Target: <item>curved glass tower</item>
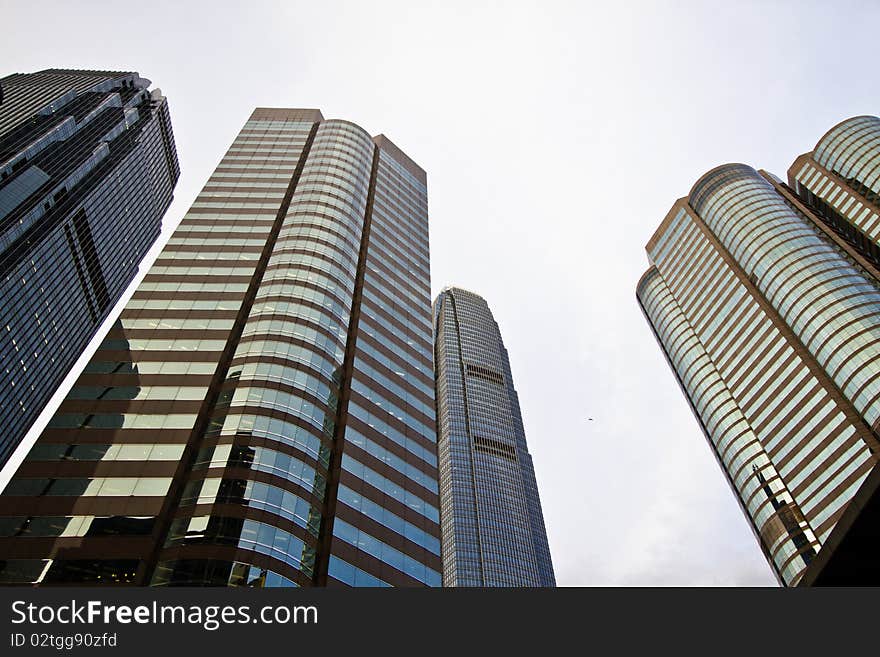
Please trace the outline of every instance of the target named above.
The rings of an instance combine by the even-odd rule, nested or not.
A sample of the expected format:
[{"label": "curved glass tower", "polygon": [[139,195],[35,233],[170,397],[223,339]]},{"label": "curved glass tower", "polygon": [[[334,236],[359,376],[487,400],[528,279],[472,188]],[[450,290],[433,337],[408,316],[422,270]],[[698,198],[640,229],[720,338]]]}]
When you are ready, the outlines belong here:
[{"label": "curved glass tower", "polygon": [[[880,286],[870,262],[829,226],[826,217],[773,176],[736,163],[711,170],[673,207],[646,247],[652,265],[637,285],[637,298],[777,576],[787,585],[797,584],[832,534],[852,499],[876,464],[880,445]],[[827,136],[816,151],[829,148]]]},{"label": "curved glass tower", "polygon": [[256,109],[237,137],[84,373],[0,499],[0,548],[7,557],[1,577],[8,582],[55,584],[62,582],[180,585],[319,586],[440,586],[440,537],[432,371],[426,173],[384,136],[373,137],[349,121],[325,120],[318,110]]},{"label": "curved glass tower", "polygon": [[444,586],[556,586],[532,461],[526,443],[518,400],[513,384],[508,356],[496,322],[485,300],[472,292],[454,287],[444,289],[434,303],[438,438]]}]

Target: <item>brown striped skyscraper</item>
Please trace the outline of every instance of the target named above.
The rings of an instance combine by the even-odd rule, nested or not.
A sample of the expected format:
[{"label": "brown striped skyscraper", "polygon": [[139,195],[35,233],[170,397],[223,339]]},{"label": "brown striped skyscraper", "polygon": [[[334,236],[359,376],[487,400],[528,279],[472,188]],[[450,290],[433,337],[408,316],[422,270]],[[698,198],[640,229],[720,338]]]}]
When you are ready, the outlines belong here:
[{"label": "brown striped skyscraper", "polygon": [[687,197],[676,202],[646,247],[651,265],[638,284],[637,298],[776,575],[784,585],[871,583],[880,575],[875,496],[880,435],[880,281],[876,258],[880,225],[880,118],[857,116],[832,129],[810,154],[800,157],[790,169],[788,185],[768,173],[739,164],[722,165],[700,178]]},{"label": "brown striped skyscraper", "polygon": [[0,499],[0,582],[36,585],[85,584],[293,586],[440,586],[441,574],[425,172],[384,136],[373,137],[349,121],[325,120],[318,110],[257,109],[246,123],[90,363]]}]

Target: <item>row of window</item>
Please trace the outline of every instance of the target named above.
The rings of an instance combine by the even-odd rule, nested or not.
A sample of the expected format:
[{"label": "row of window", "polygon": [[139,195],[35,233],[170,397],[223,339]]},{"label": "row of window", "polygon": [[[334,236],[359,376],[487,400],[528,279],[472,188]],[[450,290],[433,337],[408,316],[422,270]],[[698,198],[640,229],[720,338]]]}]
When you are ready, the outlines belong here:
[{"label": "row of window", "polygon": [[337,500],[352,508],[440,557],[440,540],[416,526],[393,513],[381,505],[363,496],[344,485],[340,484],[338,488]]},{"label": "row of window", "polygon": [[329,448],[315,435],[314,430],[309,430],[285,420],[261,415],[243,414],[230,414],[224,416],[220,426],[212,425],[209,434],[215,431],[221,435],[228,436],[254,436],[266,438],[294,447],[313,457],[326,469],[329,464]]},{"label": "row of window", "polygon": [[307,530],[316,538],[320,527],[321,511],[290,491],[258,481],[234,479],[208,478],[187,483],[180,501],[180,507],[202,504],[238,504],[265,511],[286,519]]},{"label": "row of window", "polygon": [[57,413],[48,424],[47,428],[73,429],[80,428],[149,429],[191,429],[198,415],[192,414],[149,414],[127,413],[95,413],[91,414],[73,413]]},{"label": "row of window", "polygon": [[76,385],[70,391],[66,399],[89,400],[164,400],[168,401],[179,400],[199,401],[203,399],[207,391],[207,386],[115,386],[111,387]]},{"label": "row of window", "polygon": [[408,490],[364,465],[348,454],[343,454],[342,463],[342,469],[381,491],[435,523],[439,523],[439,513],[437,509],[413,492]]},{"label": "row of window", "polygon": [[91,360],[84,369],[84,373],[96,373],[107,374],[121,372],[120,373],[178,375],[212,375],[216,368],[216,363],[212,361],[195,362],[181,361],[105,361]]},{"label": "row of window", "polygon": [[107,516],[78,515],[74,516],[24,516],[0,517],[0,537],[85,537],[121,535],[130,536],[146,536],[151,534],[155,523],[155,516]]},{"label": "row of window", "polygon": [[226,545],[254,551],[273,557],[311,576],[314,568],[314,550],[294,535],[267,524],[251,520],[205,516],[178,519],[172,524],[166,546],[207,543]]},{"label": "row of window", "polygon": [[391,440],[427,463],[436,466],[437,462],[436,457],[431,449],[425,447],[418,441],[409,437],[395,428],[389,425],[374,414],[359,405],[355,401],[350,401],[348,407],[348,413],[365,423],[373,430]]},{"label": "row of window", "polygon": [[355,445],[421,486],[433,492],[438,493],[438,483],[435,477],[425,473],[416,466],[411,464],[354,429],[347,425],[345,432],[346,441]]},{"label": "row of window", "polygon": [[257,588],[298,587],[296,583],[273,571],[243,562],[230,562],[215,560],[203,560],[182,560],[162,561],[158,563],[151,582],[152,586],[224,586]]},{"label": "row of window", "polygon": [[107,338],[98,349],[116,351],[222,351],[226,345],[226,340],[207,339],[203,340],[180,338],[158,338],[152,339],[132,338],[128,340],[123,340]]},{"label": "row of window", "polygon": [[268,473],[298,484],[318,497],[323,498],[326,481],[324,475],[318,473],[313,466],[285,453],[267,447],[224,444],[202,449],[196,460],[194,469],[213,468],[241,468]]},{"label": "row of window", "polygon": [[390,546],[361,530],[337,518],[334,522],[333,533],[334,537],[338,538],[423,583],[437,587],[441,586],[442,579],[440,574],[419,561]]},{"label": "row of window", "polygon": [[84,478],[35,478],[17,477],[12,479],[4,491],[5,495],[34,497],[43,496],[105,497],[110,496],[165,496],[172,481],[171,477],[106,477]]},{"label": "row of window", "polygon": [[28,454],[25,460],[41,461],[179,461],[183,454],[186,445],[180,444],[148,444],[129,443],[107,444],[87,443],[83,444],[49,443],[41,441],[36,443]]}]

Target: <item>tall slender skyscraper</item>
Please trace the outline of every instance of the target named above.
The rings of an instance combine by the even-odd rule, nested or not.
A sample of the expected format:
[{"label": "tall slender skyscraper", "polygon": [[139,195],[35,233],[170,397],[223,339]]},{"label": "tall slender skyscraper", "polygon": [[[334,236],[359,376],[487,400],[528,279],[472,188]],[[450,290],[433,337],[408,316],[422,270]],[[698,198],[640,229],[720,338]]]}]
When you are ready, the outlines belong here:
[{"label": "tall slender skyscraper", "polygon": [[527,448],[517,393],[514,389],[508,355],[495,320],[484,298],[466,290],[452,287],[444,289],[434,303],[438,436],[444,586],[556,586],[532,460]]},{"label": "tall slender skyscraper", "polygon": [[158,90],[149,92],[150,82],[131,72],[48,70],[30,74],[14,74],[0,79],[0,332],[0,427],[0,468],[8,459],[137,272],[141,260],[160,233],[161,220],[170,203],[179,173],[167,102]]},{"label": "tall slender skyscraper", "polygon": [[[880,162],[878,139],[852,140],[867,123],[877,134],[878,119],[861,117],[840,125],[823,138],[812,155],[799,158],[790,172],[793,188],[770,175],[739,164],[723,165],[702,176],[686,198],[678,200],[646,247],[652,265],[638,283],[637,298],[777,576],[787,586],[814,579],[827,560],[824,545],[836,545],[847,529],[837,525],[853,500],[878,462],[880,439],[880,285],[865,242],[855,231],[875,234],[877,201],[846,177],[852,171],[876,170]],[[872,566],[877,571],[880,561],[875,555]]]},{"label": "tall slender skyscraper", "polygon": [[72,391],[0,498],[2,581],[36,584],[271,585],[440,586],[440,537],[434,412],[426,173],[384,136],[373,137],[349,121],[325,120],[317,109],[258,109],[252,114]]}]

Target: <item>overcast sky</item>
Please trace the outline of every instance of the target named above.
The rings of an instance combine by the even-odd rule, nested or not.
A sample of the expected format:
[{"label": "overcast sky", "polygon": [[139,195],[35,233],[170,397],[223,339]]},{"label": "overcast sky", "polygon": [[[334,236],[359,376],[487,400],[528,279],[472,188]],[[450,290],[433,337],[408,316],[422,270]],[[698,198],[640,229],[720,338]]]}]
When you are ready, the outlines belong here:
[{"label": "overcast sky", "polygon": [[784,177],[788,166],[836,123],[855,114],[878,114],[874,66],[880,5],[868,2],[420,2],[94,2],[0,1],[0,76],[49,68],[89,68],[137,71],[168,97],[182,174],[164,226],[176,225],[255,106],[319,107],[327,118],[349,119],[374,134],[385,133],[428,172],[433,295],[447,284],[461,285],[487,298],[508,348],[539,486],[556,574],[560,585],[775,585],[775,579],[635,301],[634,286],[647,265],[643,247],[671,206],[708,169],[726,162],[744,162]]}]

